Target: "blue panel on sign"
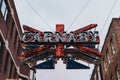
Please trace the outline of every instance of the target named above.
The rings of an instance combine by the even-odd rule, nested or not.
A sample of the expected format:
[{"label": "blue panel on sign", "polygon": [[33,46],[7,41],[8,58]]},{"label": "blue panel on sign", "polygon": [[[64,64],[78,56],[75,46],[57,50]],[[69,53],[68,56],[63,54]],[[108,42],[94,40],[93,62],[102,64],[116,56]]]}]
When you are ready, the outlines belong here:
[{"label": "blue panel on sign", "polygon": [[89,69],[91,68],[87,66],[77,62],[71,59],[67,59],[66,69]]},{"label": "blue panel on sign", "polygon": [[95,44],[84,44],[84,46],[95,49]]},{"label": "blue panel on sign", "polygon": [[35,66],[32,67],[35,69],[54,69],[54,64],[53,59],[49,60],[48,60]]},{"label": "blue panel on sign", "polygon": [[67,48],[71,46],[71,44],[67,44],[66,47]]},{"label": "blue panel on sign", "polygon": [[27,44],[26,49],[31,49],[38,48],[40,46],[38,45],[28,45]]}]

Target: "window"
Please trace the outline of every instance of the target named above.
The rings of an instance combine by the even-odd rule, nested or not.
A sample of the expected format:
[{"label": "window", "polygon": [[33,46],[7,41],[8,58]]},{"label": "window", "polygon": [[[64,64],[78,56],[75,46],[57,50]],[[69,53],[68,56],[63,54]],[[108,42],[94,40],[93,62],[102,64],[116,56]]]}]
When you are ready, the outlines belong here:
[{"label": "window", "polygon": [[5,21],[6,21],[7,17],[8,11],[5,1],[1,1],[0,5],[1,3],[1,11]]},{"label": "window", "polygon": [[103,66],[105,73],[106,71],[106,62],[104,57],[103,59]]},{"label": "window", "polygon": [[110,62],[110,55],[108,49],[106,51],[106,55],[108,62],[109,64]]},{"label": "window", "polygon": [[117,80],[120,80],[120,70],[117,69],[116,73],[117,71]]},{"label": "window", "polygon": [[110,43],[112,51],[113,56],[115,53],[115,47],[113,41],[113,39],[111,39]]}]

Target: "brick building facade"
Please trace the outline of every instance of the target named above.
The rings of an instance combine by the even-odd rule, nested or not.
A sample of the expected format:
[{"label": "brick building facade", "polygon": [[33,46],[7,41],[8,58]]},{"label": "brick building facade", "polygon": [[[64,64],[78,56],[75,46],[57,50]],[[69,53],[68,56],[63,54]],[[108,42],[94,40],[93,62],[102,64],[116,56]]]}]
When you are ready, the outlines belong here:
[{"label": "brick building facade", "polygon": [[113,18],[112,22],[111,23],[107,34],[106,37],[103,47],[101,53],[102,51],[102,55],[101,59],[100,64],[97,64],[94,69],[93,73],[91,77],[91,80],[120,80],[120,18]]},{"label": "brick building facade", "polygon": [[17,14],[14,3],[14,0],[0,0],[0,80],[14,79],[17,80],[35,80],[35,75],[34,71],[30,70],[28,67],[20,63],[22,62],[17,58],[19,57],[17,57],[20,52],[21,54],[21,47],[19,43],[20,37],[21,39],[22,32],[21,28]]}]

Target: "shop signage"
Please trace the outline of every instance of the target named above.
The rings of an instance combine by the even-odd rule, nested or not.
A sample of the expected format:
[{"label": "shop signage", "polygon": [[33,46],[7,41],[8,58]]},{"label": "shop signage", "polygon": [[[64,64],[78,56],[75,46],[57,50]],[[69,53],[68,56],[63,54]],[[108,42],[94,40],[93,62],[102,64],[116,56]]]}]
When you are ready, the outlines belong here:
[{"label": "shop signage", "polygon": [[61,33],[57,32],[53,33],[54,32],[43,32],[43,34],[29,32],[25,32],[23,35],[22,40],[24,42],[34,42],[45,43],[49,43],[47,42],[52,43],[56,43],[60,42],[63,43],[78,42],[84,42],[82,43],[87,42],[99,42],[98,33],[98,31],[93,31],[95,32],[91,31],[87,31],[85,32],[80,32],[76,34],[73,32],[68,33],[66,32]]}]

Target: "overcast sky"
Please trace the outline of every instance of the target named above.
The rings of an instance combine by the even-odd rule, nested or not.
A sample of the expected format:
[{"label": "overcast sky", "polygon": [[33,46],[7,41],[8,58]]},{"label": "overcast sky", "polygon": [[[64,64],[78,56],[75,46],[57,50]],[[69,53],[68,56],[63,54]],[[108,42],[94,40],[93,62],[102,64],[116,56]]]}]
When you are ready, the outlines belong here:
[{"label": "overcast sky", "polygon": [[[65,30],[69,31],[73,31],[80,28],[93,23],[98,24],[97,30],[99,31],[101,40],[100,48],[100,50],[104,41],[104,38],[106,34],[112,18],[119,18],[120,14],[120,0],[117,0],[117,1],[112,11],[111,10],[111,9],[113,5],[116,0],[27,0],[29,3],[32,7],[32,8],[30,7],[26,1],[26,0],[14,0],[16,5],[17,10],[19,17],[21,25],[21,26],[24,24],[32,27],[42,31],[54,31],[55,29],[56,24],[61,24],[61,23],[65,25]],[[37,76],[37,80],[89,80],[92,72],[93,65],[89,65],[91,66],[91,69],[89,70],[67,70],[65,69],[65,65],[61,62],[63,61],[59,61],[57,65],[54,67],[57,69],[53,70],[41,70],[37,71],[36,78]],[[35,9],[32,9],[33,8]],[[108,16],[109,15],[111,16]]]}]

